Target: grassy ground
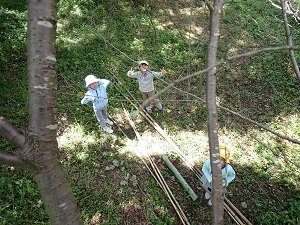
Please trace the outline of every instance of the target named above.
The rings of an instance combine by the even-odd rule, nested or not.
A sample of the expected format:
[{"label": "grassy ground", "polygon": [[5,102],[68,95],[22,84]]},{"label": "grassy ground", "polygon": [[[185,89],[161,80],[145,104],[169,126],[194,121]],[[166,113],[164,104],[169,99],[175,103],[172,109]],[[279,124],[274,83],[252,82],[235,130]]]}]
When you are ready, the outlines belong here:
[{"label": "grassy ground", "polygon": [[[135,61],[147,59],[155,71],[164,66],[167,71],[165,78],[155,82],[157,92],[174,80],[205,68],[208,37],[209,13],[202,3],[197,4],[181,1],[170,3],[162,1],[149,2],[144,6],[123,1],[105,2],[67,0],[58,3],[57,59],[59,88],[57,97],[59,114],[59,124],[58,139],[61,161],[68,172],[71,184],[86,224],[181,224],[176,213],[165,195],[147,168],[150,164],[145,156],[150,155],[159,168],[174,195],[192,224],[211,224],[212,211],[203,196],[199,181],[172,147],[141,116],[134,120],[141,137],[138,141],[125,115],[124,109],[131,112],[135,109],[125,98],[141,100],[136,80],[127,78],[126,73],[131,67],[136,69]],[[296,224],[300,216],[299,165],[299,146],[273,135],[241,118],[219,109],[219,142],[232,150],[232,165],[237,173],[236,180],[229,185],[226,196],[254,224]],[[283,51],[252,55],[227,62],[218,67],[218,104],[254,120],[282,134],[300,140],[299,106],[300,86],[293,72],[288,53]],[[159,96],[164,106],[163,113],[154,113],[154,119],[188,158],[200,166],[209,157],[206,114],[206,106],[200,99],[205,99],[205,73],[181,83]],[[2,91],[0,95],[1,113],[23,131],[28,123],[26,59],[25,41],[26,9],[23,4],[5,3],[1,9],[0,19],[7,23],[1,23],[1,72],[0,85]],[[226,54],[233,55],[268,47],[285,45],[284,28],[282,24],[280,11],[271,7],[268,2],[246,1],[239,0],[225,3],[220,32],[219,59]],[[18,169],[2,166],[0,182],[0,224],[48,224],[48,219],[35,184],[28,175]],[[80,106],[80,100],[84,91],[84,76],[90,73],[113,81],[108,91],[110,97],[109,112],[115,123],[113,135],[104,134],[96,122],[91,106]],[[193,202],[159,156],[165,152],[199,197]],[[299,45],[299,32],[291,18],[290,22],[295,45]],[[1,141],[0,148],[11,150],[11,145]],[[226,213],[224,224],[235,224]],[[9,55],[2,53],[10,51]]]}]

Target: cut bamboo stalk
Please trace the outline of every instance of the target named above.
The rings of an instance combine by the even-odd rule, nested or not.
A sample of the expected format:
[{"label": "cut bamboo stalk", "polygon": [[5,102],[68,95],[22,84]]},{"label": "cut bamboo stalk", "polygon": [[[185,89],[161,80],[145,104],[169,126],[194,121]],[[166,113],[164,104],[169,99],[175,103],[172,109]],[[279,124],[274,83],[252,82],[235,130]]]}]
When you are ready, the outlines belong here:
[{"label": "cut bamboo stalk", "polygon": [[168,158],[166,154],[162,154],[162,158],[168,167],[173,173],[180,183],[184,188],[192,199],[194,202],[198,197],[189,185],[181,175],[179,172],[171,162]]}]

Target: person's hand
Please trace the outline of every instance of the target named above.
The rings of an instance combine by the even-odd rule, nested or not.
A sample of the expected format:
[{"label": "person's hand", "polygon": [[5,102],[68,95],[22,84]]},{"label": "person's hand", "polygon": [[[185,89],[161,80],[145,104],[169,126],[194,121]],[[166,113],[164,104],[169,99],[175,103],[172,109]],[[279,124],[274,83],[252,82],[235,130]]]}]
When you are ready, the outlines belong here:
[{"label": "person's hand", "polygon": [[161,70],[162,74],[165,75],[166,73],[166,69],[165,71],[164,66]]},{"label": "person's hand", "polygon": [[132,67],[127,73],[128,76],[131,76],[134,71],[133,72]]}]

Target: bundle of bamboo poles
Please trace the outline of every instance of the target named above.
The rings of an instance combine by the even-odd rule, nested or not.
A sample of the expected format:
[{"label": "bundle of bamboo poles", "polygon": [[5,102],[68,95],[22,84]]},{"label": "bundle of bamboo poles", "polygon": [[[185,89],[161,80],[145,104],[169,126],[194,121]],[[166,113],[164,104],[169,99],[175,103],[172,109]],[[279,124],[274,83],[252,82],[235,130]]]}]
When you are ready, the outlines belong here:
[{"label": "bundle of bamboo poles", "polygon": [[[169,199],[177,214],[181,221],[183,225],[188,225],[190,224],[186,216],[180,206],[169,187],[168,186],[160,171],[152,159],[151,155],[148,152],[146,147],[144,150],[143,148],[143,152],[146,152],[148,161],[152,169],[151,173],[157,182]],[[140,135],[135,126],[134,122],[133,122],[129,113],[125,108],[124,110],[125,114],[138,139],[138,141],[143,141]],[[148,115],[143,115],[146,116]]]},{"label": "bundle of bamboo poles", "polygon": [[[181,152],[179,148],[164,131],[154,120],[151,116],[139,107],[138,107],[126,96],[119,90],[117,86],[115,86],[124,98],[133,105],[136,109],[133,114],[139,113],[144,119],[146,119],[149,124],[152,125],[155,130],[169,143],[178,154],[181,158],[195,174],[200,181],[203,174],[193,163],[189,161],[187,157]],[[169,198],[179,217],[184,224],[189,224],[187,219],[180,207],[174,196],[167,185],[157,167],[151,158],[152,157],[148,157],[149,163],[153,169],[154,173],[151,172],[152,175],[156,180]],[[250,221],[230,202],[226,196],[224,196],[224,207],[226,211],[237,224],[242,225],[246,224],[247,225],[252,225]],[[131,118],[129,113],[125,109],[125,113],[139,140],[140,137],[139,134],[135,127],[134,123]],[[123,83],[112,73],[111,73],[116,80],[121,84]],[[125,88],[130,95],[132,99],[136,100],[132,95],[129,90]],[[133,115],[134,117],[137,115]]]}]

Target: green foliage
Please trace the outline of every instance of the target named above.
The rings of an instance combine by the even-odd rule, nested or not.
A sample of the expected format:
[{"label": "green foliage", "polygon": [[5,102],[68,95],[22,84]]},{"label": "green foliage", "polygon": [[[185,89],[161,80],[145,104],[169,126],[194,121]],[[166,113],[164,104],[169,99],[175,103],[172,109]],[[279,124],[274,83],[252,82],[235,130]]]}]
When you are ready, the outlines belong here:
[{"label": "green foliage", "polygon": [[[193,19],[190,15],[190,3],[175,2],[165,5],[161,2],[134,5],[129,1],[59,0],[58,4],[57,55],[58,91],[57,95],[59,130],[58,134],[61,161],[68,172],[74,193],[86,224],[137,224],[139,220],[154,224],[177,224],[179,220],[169,201],[139,158],[131,151],[141,148],[135,141],[135,135],[124,115],[124,108],[130,111],[136,109],[125,98],[141,100],[136,79],[127,78],[126,73],[130,68],[137,70],[136,62],[143,59],[149,61],[151,69],[157,71],[163,66],[168,71],[163,80],[155,80],[156,91],[160,91],[173,81],[191,73],[205,69],[206,65],[209,18],[207,9],[199,7],[193,11]],[[218,109],[220,143],[227,144],[234,150],[232,164],[237,172],[237,178],[228,189],[229,198],[253,224],[295,224],[299,217],[299,147],[274,136],[236,116]],[[216,87],[218,104],[259,122],[278,132],[296,139],[300,138],[299,113],[299,103],[300,89],[286,50],[254,54],[225,62],[217,68],[218,82]],[[26,3],[22,1],[5,1],[0,10],[0,70],[4,75],[0,77],[0,113],[18,127],[26,126],[28,119],[28,105],[26,55]],[[154,118],[184,152],[200,163],[207,159],[207,120],[205,103],[206,83],[205,73],[179,83],[159,96],[165,110],[161,113],[154,112]],[[227,1],[222,14],[218,58],[223,59],[225,55],[233,55],[286,44],[284,27],[279,20],[281,12],[266,1]],[[0,189],[0,224],[49,224],[37,187],[28,175],[18,170],[11,171],[5,165],[1,168]],[[91,105],[81,106],[80,101],[85,91],[84,77],[90,73],[113,82],[108,89],[110,114],[118,126],[114,125],[114,135],[104,135],[96,122]],[[160,168],[192,224],[210,224],[212,212],[203,199],[191,202],[166,168],[160,164]],[[142,134],[148,148],[162,149],[175,154],[171,146],[161,144],[161,137],[157,137],[149,125],[139,117],[136,126]],[[176,165],[200,197],[203,191],[198,189],[197,179],[180,161],[178,155],[172,155]],[[299,32],[293,19],[289,17],[295,44],[299,44]],[[12,147],[6,142],[0,142],[0,148],[12,152]],[[107,170],[116,160],[123,165]],[[225,223],[231,225],[231,218],[226,214]],[[240,208],[242,202],[248,203],[246,208]],[[298,61],[300,52],[294,52]]]},{"label": "green foliage", "polygon": [[1,224],[5,225],[14,224],[31,224],[35,221],[39,221],[39,224],[48,224],[47,222],[49,218],[48,217],[39,192],[36,187],[36,184],[26,174],[24,177],[24,172],[17,169],[10,168],[2,166],[1,168],[0,189],[0,206],[1,204],[0,213],[0,218]]},{"label": "green foliage", "polygon": [[[10,121],[14,124],[23,125],[27,120],[28,110],[27,103],[28,95],[27,91],[26,58],[26,39],[27,13],[23,3],[21,7],[19,0],[13,4],[12,2],[4,4],[7,8],[1,6],[0,8],[0,71],[2,75],[0,78],[1,87],[0,100],[1,109],[0,114],[6,117],[10,116]],[[15,92],[14,97],[11,95]],[[11,113],[13,109],[14,113]]]},{"label": "green foliage", "polygon": [[0,7],[0,43],[1,41],[0,50],[0,57],[1,71],[5,71],[10,69],[12,67],[16,69],[20,65],[22,66],[26,58],[26,29],[27,13],[9,9]]}]

